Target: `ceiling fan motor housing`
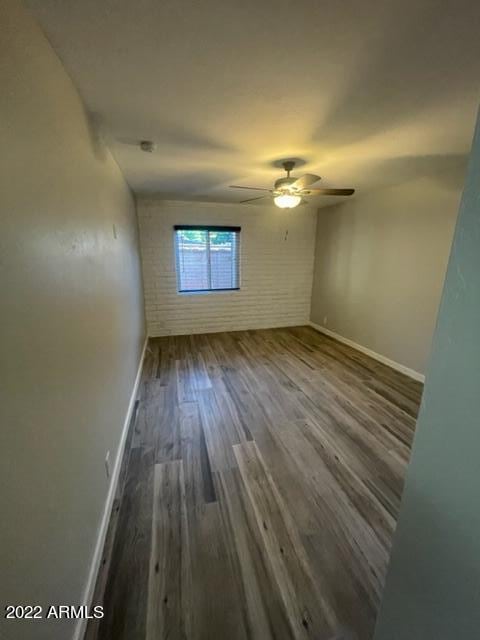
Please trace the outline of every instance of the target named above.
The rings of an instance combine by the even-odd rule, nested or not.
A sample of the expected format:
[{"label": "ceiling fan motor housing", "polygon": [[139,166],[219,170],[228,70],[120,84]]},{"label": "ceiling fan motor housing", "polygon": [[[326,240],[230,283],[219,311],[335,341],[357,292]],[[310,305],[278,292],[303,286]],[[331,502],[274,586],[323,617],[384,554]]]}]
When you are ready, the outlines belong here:
[{"label": "ceiling fan motor housing", "polygon": [[275,181],[274,186],[275,190],[288,189],[292,183],[293,184],[296,180],[296,178],[292,177],[284,177],[286,178],[281,178]]}]

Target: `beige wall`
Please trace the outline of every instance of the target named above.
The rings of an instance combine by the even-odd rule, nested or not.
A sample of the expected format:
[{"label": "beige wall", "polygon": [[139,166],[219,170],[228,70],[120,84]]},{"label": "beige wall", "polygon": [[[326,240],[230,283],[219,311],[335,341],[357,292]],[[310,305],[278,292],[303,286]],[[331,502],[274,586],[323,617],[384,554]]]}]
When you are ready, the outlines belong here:
[{"label": "beige wall", "polygon": [[[316,255],[311,314],[312,321],[409,368],[421,373],[425,371],[458,208],[462,184],[452,184],[451,176],[440,174],[421,178],[364,195],[360,194],[350,201],[319,210],[317,228]],[[460,157],[456,173],[461,176],[465,162]]]},{"label": "beige wall", "polygon": [[1,389],[0,414],[0,636],[13,640],[69,640],[75,623],[4,621],[4,604],[81,604],[109,485],[103,465],[107,449],[114,461],[144,341],[144,324],[134,201],[115,162],[100,144],[92,138],[79,96],[42,33],[20,4],[13,0],[0,0],[0,275],[1,297],[0,370]]},{"label": "beige wall", "polygon": [[[272,206],[262,206],[189,202],[169,202],[146,198],[138,203],[142,259],[145,287],[145,303],[149,335],[184,334],[306,324],[309,318],[314,256],[316,212],[308,206],[289,211]],[[202,294],[178,294],[176,277],[173,228],[174,224],[217,224],[241,226],[240,245],[240,291],[218,292]]]}]

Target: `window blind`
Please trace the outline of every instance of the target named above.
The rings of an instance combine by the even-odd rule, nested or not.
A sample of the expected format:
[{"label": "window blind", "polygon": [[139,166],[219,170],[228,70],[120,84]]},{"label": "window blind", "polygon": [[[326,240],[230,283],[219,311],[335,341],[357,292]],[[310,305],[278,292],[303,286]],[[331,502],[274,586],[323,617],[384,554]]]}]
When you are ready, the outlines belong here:
[{"label": "window blind", "polygon": [[210,226],[176,225],[174,229],[175,235],[175,246],[178,288],[179,292],[193,292],[231,290],[239,289],[239,245],[240,227]]}]

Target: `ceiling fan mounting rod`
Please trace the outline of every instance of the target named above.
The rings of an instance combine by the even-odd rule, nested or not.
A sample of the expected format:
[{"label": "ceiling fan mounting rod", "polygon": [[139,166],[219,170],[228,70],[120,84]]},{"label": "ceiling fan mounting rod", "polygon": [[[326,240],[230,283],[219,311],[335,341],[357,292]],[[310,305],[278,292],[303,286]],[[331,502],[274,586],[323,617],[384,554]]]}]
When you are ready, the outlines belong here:
[{"label": "ceiling fan mounting rod", "polygon": [[287,177],[289,178],[290,177],[290,173],[294,167],[295,166],[295,162],[291,160],[290,160],[282,163],[284,168],[287,173]]}]

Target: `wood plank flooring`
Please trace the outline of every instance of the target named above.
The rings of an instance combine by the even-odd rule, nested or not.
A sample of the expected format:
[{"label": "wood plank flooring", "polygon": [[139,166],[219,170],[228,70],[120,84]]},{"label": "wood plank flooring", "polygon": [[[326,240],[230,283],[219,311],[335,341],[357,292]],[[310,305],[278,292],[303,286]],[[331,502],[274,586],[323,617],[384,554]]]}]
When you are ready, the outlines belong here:
[{"label": "wood plank flooring", "polygon": [[151,339],[145,361],[137,410],[131,424],[94,601],[105,606],[105,619],[89,623],[86,640],[334,640],[371,640],[381,595],[423,386],[346,346],[307,327],[288,328]]}]

